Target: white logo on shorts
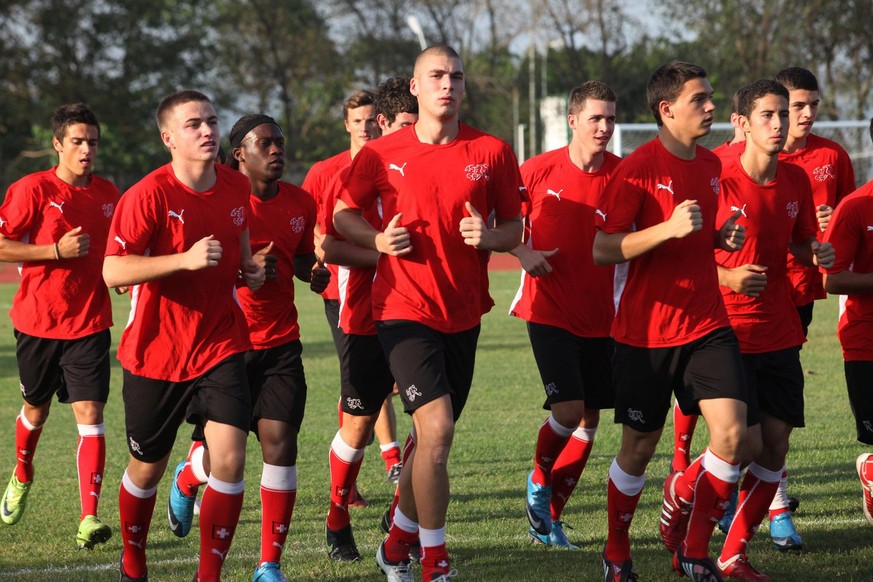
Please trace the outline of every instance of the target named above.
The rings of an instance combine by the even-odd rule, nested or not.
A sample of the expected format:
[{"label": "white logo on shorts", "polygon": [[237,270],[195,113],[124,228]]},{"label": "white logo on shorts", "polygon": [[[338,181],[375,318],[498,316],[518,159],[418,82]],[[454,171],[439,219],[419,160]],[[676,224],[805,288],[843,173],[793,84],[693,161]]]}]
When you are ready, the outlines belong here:
[{"label": "white logo on shorts", "polygon": [[873,432],[873,425],[870,420],[865,420],[864,419],[863,424],[865,428],[868,432]]},{"label": "white logo on shorts", "polygon": [[559,391],[555,383],[553,382],[546,385],[545,386],[546,395],[548,396],[552,396],[559,393]]},{"label": "white logo on shorts", "polygon": [[629,420],[643,424],[646,424],[643,418],[643,414],[641,410],[636,410],[628,408],[627,412]]},{"label": "white logo on shorts", "polygon": [[414,384],[409,387],[405,390],[406,395],[410,402],[414,401],[416,397],[423,395],[417,388]]},{"label": "white logo on shorts", "polygon": [[360,399],[356,398],[347,398],[347,405],[349,409],[356,410],[363,410],[364,408],[362,403]]},{"label": "white logo on shorts", "polygon": [[23,383],[21,382],[19,383],[20,389],[20,390],[23,395],[26,394],[26,389]]},{"label": "white logo on shorts", "polygon": [[141,456],[144,454],[141,450],[140,444],[131,437],[129,437],[129,447],[131,451],[135,452]]}]

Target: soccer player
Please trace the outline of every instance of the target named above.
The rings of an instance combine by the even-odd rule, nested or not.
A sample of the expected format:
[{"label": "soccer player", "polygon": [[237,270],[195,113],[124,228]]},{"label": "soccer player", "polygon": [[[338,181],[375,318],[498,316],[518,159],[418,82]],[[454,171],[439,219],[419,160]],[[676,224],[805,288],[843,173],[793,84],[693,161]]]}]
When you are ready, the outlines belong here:
[{"label": "soccer player", "polygon": [[[337,264],[340,283],[339,325],[342,332],[339,337],[342,421],[329,450],[331,485],[331,500],[325,528],[330,558],[339,561],[355,561],[360,559],[352,531],[348,509],[349,499],[363,460],[365,448],[372,436],[378,418],[393,420],[393,407],[390,400],[395,384],[384,352],[377,336],[372,314],[371,293],[379,252],[363,248],[345,241],[332,225],[332,215],[348,169],[344,169],[328,189],[324,205],[326,233],[322,244],[327,264]],[[376,114],[383,135],[387,135],[414,123],[418,116],[418,103],[409,90],[409,79],[393,78],[380,85],[375,98]],[[376,228],[381,226],[380,208],[377,204],[366,210],[367,221]],[[390,439],[396,446],[396,427],[387,427],[391,432]],[[396,466],[399,480],[401,463],[398,459]]]},{"label": "soccer player", "polygon": [[[820,101],[819,86],[815,75],[805,68],[789,67],[777,73],[775,79],[789,90],[789,114],[790,128],[779,160],[793,163],[804,169],[811,185],[817,217],[821,231],[825,230],[833,210],[840,200],[855,189],[855,178],[850,158],[844,149],[837,143],[811,133],[815,122]],[[822,285],[822,278],[817,268],[804,264],[788,253],[788,273],[793,289],[793,301],[800,315],[803,332],[805,336],[813,317],[814,301],[827,297]],[[790,514],[790,500],[787,495],[786,472],[770,508],[770,534],[775,548],[782,551],[802,548],[802,539],[797,531]]]},{"label": "soccer player", "polygon": [[659,127],[658,136],[626,157],[612,175],[596,211],[597,228],[593,248],[595,264],[629,263],[627,280],[611,330],[616,343],[614,374],[616,394],[615,421],[624,424],[620,449],[608,472],[608,539],[602,556],[605,580],[635,580],[628,531],[645,481],[645,470],[657,446],[674,391],[685,413],[702,413],[710,429],[711,439],[705,453],[684,472],[674,472],[667,478],[660,528],[664,544],[673,555],[673,568],[695,580],[719,579],[718,569],[707,553],[712,530],[739,479],[741,447],[746,434],[747,392],[736,336],[731,330],[719,288],[713,247],[734,251],[742,247],[745,234],[737,211],[720,226],[715,223],[721,165],[719,158],[695,142],[709,133],[713,119],[712,88],[701,66],[673,61],[658,68],[647,83],[647,101]]},{"label": "soccer player", "polygon": [[215,163],[219,140],[218,119],[210,100],[200,92],[187,90],[171,94],[161,101],[156,115],[162,141],[171,153],[171,162],[149,174],[122,197],[109,234],[103,273],[108,286],[131,286],[132,311],[117,352],[124,374],[125,421],[130,459],[120,486],[119,506],[123,543],[121,581],[147,580],[146,548],[147,537],[159,482],[165,470],[179,424],[184,420],[201,426],[211,455],[211,468],[200,511],[200,558],[195,580],[219,580],[222,565],[233,538],[242,505],[246,437],[251,421],[251,406],[244,356],[251,346],[245,319],[233,292],[240,276],[255,290],[264,283],[264,269],[252,259],[248,231],[250,182],[243,175]]},{"label": "soccer player", "polygon": [[757,571],[748,561],[747,547],[767,512],[781,478],[793,428],[804,426],[803,388],[804,382],[799,351],[805,340],[797,311],[793,306],[784,255],[786,247],[802,262],[827,267],[833,264],[833,247],[817,240],[818,227],[810,188],[803,170],[790,163],[779,162],[779,154],[788,130],[788,91],[775,80],[764,79],[745,86],[738,92],[739,123],[746,137],[744,150],[735,163],[726,166],[722,171],[718,218],[724,218],[739,210],[742,216],[737,220],[746,227],[747,237],[742,250],[732,253],[716,250],[722,293],[731,323],[739,341],[749,387],[748,448],[750,462],[741,483],[736,514],[729,529],[718,563],[723,576],[746,581],[770,581],[769,577]]},{"label": "soccer player", "polygon": [[530,199],[526,244],[519,244],[512,252],[523,266],[522,283],[510,308],[510,313],[527,321],[528,334],[546,394],[545,409],[551,412],[538,431],[533,468],[527,479],[527,513],[530,523],[529,535],[534,542],[578,550],[566,537],[561,519],[562,510],[574,490],[592,449],[601,409],[613,407],[612,366],[613,343],[609,335],[614,312],[614,266],[595,266],[590,252],[594,237],[594,213],[601,193],[620,159],[606,149],[615,127],[616,96],[606,83],[590,80],[570,92],[567,120],[572,134],[570,145],[532,158],[523,164],[520,171]]},{"label": "soccer player", "polygon": [[[487,291],[487,251],[510,251],[521,241],[520,194],[522,186],[515,157],[508,144],[459,122],[459,111],[465,88],[463,64],[456,51],[445,45],[436,45],[423,50],[416,59],[410,90],[419,103],[419,120],[415,124],[368,144],[355,158],[333,217],[337,231],[356,244],[381,252],[373,285],[373,317],[406,411],[411,414],[417,443],[401,472],[399,503],[387,538],[380,546],[376,559],[390,581],[413,579],[408,571],[410,546],[420,538],[422,579],[446,581],[453,575],[445,542],[446,514],[449,498],[447,462],[456,424],[470,391],[481,317],[493,304]],[[381,230],[373,227],[361,214],[381,199],[382,217]],[[494,211],[495,225],[490,229],[484,220]]]},{"label": "soccer player", "polygon": [[[873,376],[873,286],[873,180],[842,200],[835,210],[823,238],[834,246],[837,261],[829,268],[824,269],[824,287],[828,293],[846,295],[845,305],[839,318],[838,336],[842,349],[847,389],[856,425],[857,440],[866,445],[873,445],[873,400],[870,387]],[[868,523],[873,526],[873,454],[865,451],[856,460],[856,468],[863,490],[863,513]],[[871,119],[870,135],[873,140],[873,119]]]},{"label": "soccer player", "polygon": [[[256,293],[238,282],[238,297],[247,321],[253,349],[245,357],[252,402],[252,426],[259,440],[264,460],[260,486],[261,514],[261,554],[252,582],[280,582],[286,580],[280,568],[281,553],[288,533],[296,495],[297,438],[304,415],[307,388],[301,355],[302,348],[294,296],[294,276],[310,284],[313,291],[321,293],[326,285],[329,272],[316,264],[314,249],[315,204],[308,192],[280,180],[284,167],[284,135],[275,120],[267,115],[245,115],[237,121],[230,132],[231,155],[226,164],[248,176],[251,184],[250,238],[255,260],[265,269],[266,282]],[[183,536],[190,529],[197,490],[206,480],[209,458],[200,453],[178,464],[167,510],[181,526],[173,532]]]},{"label": "soccer player", "polygon": [[10,186],[0,210],[0,261],[20,263],[21,281],[10,312],[13,323],[23,405],[16,421],[15,438],[17,463],[0,504],[0,520],[12,526],[21,520],[34,479],[33,457],[55,393],[60,402],[71,404],[79,434],[76,458],[81,509],[76,541],[79,548],[90,548],[109,539],[112,529],[96,517],[105,464],[104,409],[109,393],[109,353],[112,316],[109,294],[100,276],[107,233],[120,194],[111,182],[92,174],[100,140],[100,127],[96,116],[85,104],[79,103],[59,107],[51,117],[52,144],[59,157],[56,167],[26,176]]}]

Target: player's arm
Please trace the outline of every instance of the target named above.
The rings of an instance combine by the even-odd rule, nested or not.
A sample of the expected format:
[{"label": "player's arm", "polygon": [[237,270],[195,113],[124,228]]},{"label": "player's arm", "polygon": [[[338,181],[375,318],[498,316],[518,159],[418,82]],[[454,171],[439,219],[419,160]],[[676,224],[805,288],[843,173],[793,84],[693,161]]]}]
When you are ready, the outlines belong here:
[{"label": "player's arm", "polygon": [[788,245],[790,251],[798,261],[808,266],[819,266],[825,268],[830,268],[834,263],[835,255],[834,250],[831,244],[827,242],[819,242],[814,236],[805,241],[797,243],[792,242]]},{"label": "player's arm", "polygon": [[322,243],[322,247],[324,251],[324,263],[353,267],[363,268],[376,266],[380,253],[372,249],[362,247],[337,238],[328,234],[324,236]]},{"label": "player's arm", "polygon": [[186,251],[169,255],[145,256],[132,254],[124,255],[109,255],[104,258],[103,267],[103,277],[108,287],[130,286],[161,279],[183,271],[194,271],[217,266],[222,256],[222,245],[212,234],[199,240]]},{"label": "player's arm", "polygon": [[88,255],[89,249],[89,235],[82,232],[82,227],[76,227],[63,235],[56,243],[39,245],[13,240],[0,235],[0,261],[7,262],[53,261],[69,259]]},{"label": "player's arm", "polygon": [[593,246],[593,258],[596,265],[606,265],[626,262],[653,250],[668,240],[683,238],[702,229],[702,217],[700,209],[695,200],[685,200],[676,206],[670,218],[665,221],[639,231],[610,233],[600,230],[596,233]]},{"label": "player's arm", "polygon": [[547,259],[559,252],[558,248],[548,251],[537,250],[529,247],[525,243],[521,243],[508,252],[519,260],[521,266],[530,276],[537,277],[547,275],[554,270]]},{"label": "player's arm", "polygon": [[873,273],[857,273],[849,270],[845,270],[837,273],[824,274],[824,287],[827,292],[831,294],[842,294],[847,295],[873,292]]},{"label": "player's arm", "polygon": [[253,290],[256,290],[264,284],[266,276],[264,267],[254,260],[250,243],[250,235],[247,227],[240,235],[240,243],[241,257],[239,269],[241,274],[245,280],[248,287]]},{"label": "player's arm", "polygon": [[362,212],[358,209],[351,208],[342,200],[338,200],[333,215],[334,225],[338,232],[348,240],[359,246],[393,256],[402,256],[412,252],[409,231],[399,223],[403,215],[399,213],[393,217],[384,231],[378,231],[362,216]]}]

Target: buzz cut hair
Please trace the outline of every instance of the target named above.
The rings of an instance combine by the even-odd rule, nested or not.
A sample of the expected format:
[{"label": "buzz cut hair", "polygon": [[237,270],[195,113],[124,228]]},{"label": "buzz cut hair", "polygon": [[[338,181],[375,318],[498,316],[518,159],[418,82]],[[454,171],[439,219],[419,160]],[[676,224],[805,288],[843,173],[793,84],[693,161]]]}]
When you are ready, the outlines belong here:
[{"label": "buzz cut hair", "polygon": [[170,114],[174,109],[180,105],[192,102],[204,102],[211,103],[211,100],[204,93],[194,90],[182,90],[173,93],[165,97],[160,103],[156,111],[156,122],[159,129],[163,130]]},{"label": "buzz cut hair", "polygon": [[819,92],[819,85],[817,79],[813,73],[807,69],[800,67],[788,67],[778,72],[775,76],[775,80],[783,85],[790,91],[801,90],[814,91]]},{"label": "buzz cut hair", "polygon": [[617,99],[615,94],[607,84],[603,82],[594,80],[589,80],[571,90],[568,103],[568,114],[573,115],[577,115],[584,107],[588,99],[594,100],[612,102],[614,103]]},{"label": "buzz cut hair", "polygon": [[54,138],[59,142],[63,142],[68,127],[77,124],[83,124],[95,127],[99,138],[100,134],[100,126],[96,116],[90,108],[85,103],[75,103],[59,106],[53,113],[50,119],[50,124]]},{"label": "buzz cut hair", "polygon": [[374,104],[376,113],[384,116],[389,125],[393,124],[397,115],[401,113],[418,114],[418,101],[410,92],[410,80],[405,77],[392,77],[380,84],[377,90]]},{"label": "buzz cut hair", "polygon": [[425,58],[432,55],[436,55],[454,59],[461,61],[461,58],[457,51],[447,44],[441,43],[429,46],[420,52],[415,61],[414,67],[414,71],[417,71],[420,61]]},{"label": "buzz cut hair", "polygon": [[344,120],[348,120],[348,114],[350,110],[369,105],[374,105],[376,97],[372,91],[364,89],[357,91],[346,99],[343,105],[343,116]]},{"label": "buzz cut hair", "polygon": [[675,101],[681,93],[686,82],[693,79],[707,77],[706,70],[696,64],[680,61],[672,61],[660,66],[654,71],[648,82],[646,90],[647,103],[659,127],[663,125],[659,110],[659,105],[663,100],[671,103]]},{"label": "buzz cut hair", "polygon": [[788,91],[783,85],[776,81],[771,79],[759,79],[742,87],[736,94],[738,115],[748,118],[754,109],[756,102],[760,99],[768,95],[777,95],[782,97],[787,101],[789,97]]}]

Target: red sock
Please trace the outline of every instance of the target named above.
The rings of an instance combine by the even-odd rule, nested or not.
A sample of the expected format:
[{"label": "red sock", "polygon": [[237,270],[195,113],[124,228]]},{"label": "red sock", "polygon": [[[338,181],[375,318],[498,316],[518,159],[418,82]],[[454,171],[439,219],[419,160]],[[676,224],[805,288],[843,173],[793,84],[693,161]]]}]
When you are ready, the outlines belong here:
[{"label": "red sock", "polygon": [[260,489],[260,496],[262,508],[261,535],[261,557],[260,562],[280,562],[282,552],[288,533],[296,496],[296,490],[276,490],[267,488],[262,485]]},{"label": "red sock", "polygon": [[779,484],[778,479],[774,482],[764,481],[752,472],[753,464],[745,473],[739,493],[736,513],[725,541],[721,554],[723,561],[737,555],[745,555],[747,547],[767,512],[770,503]]},{"label": "red sock", "polygon": [[401,451],[399,446],[395,442],[393,447],[381,451],[381,455],[385,463],[386,472],[390,470],[393,466],[401,462]]},{"label": "red sock", "polygon": [[[146,560],[146,554],[147,538],[157,496],[155,488],[149,492],[136,488],[129,480],[126,472],[119,490],[119,513],[123,546],[122,562],[124,571],[130,578],[140,578],[145,576],[147,571]],[[136,495],[148,495],[143,498]]]},{"label": "red sock", "polygon": [[243,482],[233,483],[225,483],[211,476],[201,501],[200,522],[200,560],[197,579],[201,582],[219,582],[222,567],[233,538],[242,507],[244,486]]},{"label": "red sock", "polygon": [[586,441],[573,435],[569,440],[553,465],[551,476],[552,490],[552,495],[550,507],[552,520],[558,521],[567,501],[574,491],[592,450],[594,440]]},{"label": "red sock", "polygon": [[31,429],[24,425],[21,414],[19,414],[16,423],[16,437],[15,435],[17,458],[17,463],[15,469],[16,478],[23,483],[30,482],[33,480],[34,470],[32,464],[33,455],[42,431],[42,427]]},{"label": "red sock", "polygon": [[329,454],[331,489],[330,499],[331,503],[327,519],[327,527],[332,530],[337,531],[343,528],[349,524],[348,505],[349,497],[358,475],[362,461],[362,457],[355,461],[347,462],[338,457],[332,445]]},{"label": "red sock", "polygon": [[607,558],[614,563],[621,563],[631,558],[629,535],[629,530],[642,490],[633,496],[622,493],[610,478],[608,482],[607,500],[608,504],[608,536],[604,552]]},{"label": "red sock", "polygon": [[384,543],[385,556],[389,562],[398,562],[408,559],[410,547],[418,541],[418,532],[409,532],[400,528],[396,524],[392,524],[387,538]]},{"label": "red sock", "polygon": [[79,425],[80,436],[78,440],[77,455],[77,468],[81,508],[80,521],[87,515],[97,516],[97,507],[102,485],[105,462],[105,440],[103,424],[95,425]]},{"label": "red sock", "polygon": [[433,574],[448,574],[450,567],[449,556],[445,544],[441,544],[443,545],[428,547],[422,546],[421,553],[422,580],[431,580]]},{"label": "red sock", "polygon": [[696,484],[703,470],[703,461],[704,457],[702,454],[690,464],[679,479],[677,479],[674,488],[678,496],[682,499],[689,502],[693,502],[695,493]]},{"label": "red sock", "polygon": [[563,436],[557,433],[552,426],[552,417],[548,417],[539,430],[536,445],[532,481],[537,484],[547,486],[551,485],[551,474],[553,465],[570,438],[570,434]]},{"label": "red sock", "polygon": [[678,402],[674,404],[673,412],[674,430],[674,449],[672,467],[674,471],[685,471],[690,464],[690,452],[694,433],[698,419],[698,415],[686,415],[680,410]]},{"label": "red sock", "polygon": [[[717,458],[713,453],[707,450],[707,470],[702,471],[697,479],[687,533],[685,539],[680,547],[684,556],[691,558],[701,559],[709,557],[709,545],[715,525],[723,516],[729,499],[737,485],[737,481],[721,478],[716,473],[735,472],[735,479],[739,472],[739,466]],[[715,464],[712,459],[718,460],[720,464],[730,468],[727,472],[718,467],[710,466]]]}]

